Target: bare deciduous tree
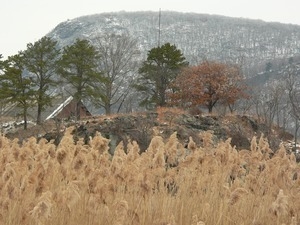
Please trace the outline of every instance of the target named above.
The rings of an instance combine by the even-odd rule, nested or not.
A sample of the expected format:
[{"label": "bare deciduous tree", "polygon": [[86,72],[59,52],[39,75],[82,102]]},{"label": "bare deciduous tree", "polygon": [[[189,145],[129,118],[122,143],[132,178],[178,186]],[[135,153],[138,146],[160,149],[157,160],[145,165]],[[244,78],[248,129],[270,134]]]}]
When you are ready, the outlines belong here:
[{"label": "bare deciduous tree", "polygon": [[298,132],[300,125],[299,126],[300,115],[300,88],[299,90],[300,80],[299,73],[300,69],[297,65],[293,64],[291,60],[290,63],[285,72],[285,79],[286,89],[288,94],[288,98],[291,106],[291,114],[292,116],[295,120],[295,134],[294,132],[295,140],[295,144],[297,141]]},{"label": "bare deciduous tree", "polygon": [[103,34],[105,35],[95,37],[95,46],[101,56],[99,63],[100,70],[103,72],[103,76],[108,80],[99,86],[104,96],[105,97],[96,102],[102,107],[104,107],[106,114],[111,114],[114,106],[116,107],[116,111],[119,112],[121,109],[125,101],[131,90],[130,86],[134,78],[134,75],[137,70],[137,60],[135,60],[139,53],[137,46],[137,41],[131,37],[127,34],[123,34],[119,35],[115,34]]}]

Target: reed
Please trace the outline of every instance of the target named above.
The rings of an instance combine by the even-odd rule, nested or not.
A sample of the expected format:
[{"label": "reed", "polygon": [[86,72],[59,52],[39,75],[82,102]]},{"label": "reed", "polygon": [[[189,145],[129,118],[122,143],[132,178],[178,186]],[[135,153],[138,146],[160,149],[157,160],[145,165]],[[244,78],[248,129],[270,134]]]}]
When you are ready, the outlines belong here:
[{"label": "reed", "polygon": [[210,132],[200,134],[203,140],[203,147],[197,146],[191,137],[186,147],[179,143],[175,132],[167,141],[158,136],[154,136],[146,152],[140,153],[136,142],[129,143],[126,153],[121,142],[117,147],[113,157],[109,153],[109,141],[98,134],[86,146],[81,139],[75,144],[69,128],[58,147],[43,140],[37,141],[33,138],[26,141],[20,146],[17,140],[9,140],[1,135],[0,140],[0,224],[17,225],[21,224],[66,225],[100,225],[104,224],[121,225],[200,225],[264,224],[295,225],[300,223],[300,168],[293,155],[287,155],[283,146],[272,151],[264,137],[253,137],[250,150],[237,151],[230,143],[230,139],[220,143],[215,143]]}]

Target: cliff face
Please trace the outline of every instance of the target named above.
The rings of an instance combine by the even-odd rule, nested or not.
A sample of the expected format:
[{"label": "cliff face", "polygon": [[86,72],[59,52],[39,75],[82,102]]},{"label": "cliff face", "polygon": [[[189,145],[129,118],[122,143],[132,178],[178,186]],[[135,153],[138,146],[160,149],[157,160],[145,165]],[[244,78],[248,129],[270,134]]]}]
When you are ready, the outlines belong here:
[{"label": "cliff face", "polygon": [[137,40],[141,53],[138,59],[143,59],[148,51],[159,44],[169,42],[176,45],[183,52],[187,59],[191,64],[195,64],[204,59],[214,60],[238,63],[242,65],[246,75],[251,76],[265,69],[266,63],[279,58],[287,58],[297,56],[300,52],[300,26],[295,25],[263,22],[263,21],[202,14],[163,11],[161,14],[159,33],[159,16],[158,12],[127,12],[105,13],[81,17],[66,21],[57,25],[48,35],[56,39],[61,47],[73,43],[76,38],[92,39],[95,37],[104,33],[127,33]]}]

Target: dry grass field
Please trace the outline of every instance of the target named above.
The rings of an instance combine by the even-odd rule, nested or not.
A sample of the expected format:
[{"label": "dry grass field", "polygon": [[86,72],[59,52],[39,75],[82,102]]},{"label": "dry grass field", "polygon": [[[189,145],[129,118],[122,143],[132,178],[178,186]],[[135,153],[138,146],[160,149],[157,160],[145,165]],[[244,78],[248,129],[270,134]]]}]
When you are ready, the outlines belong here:
[{"label": "dry grass field", "polygon": [[211,140],[211,132],[203,133],[203,146],[199,148],[191,138],[186,147],[178,142],[175,132],[167,141],[156,135],[145,153],[139,154],[139,146],[131,141],[126,154],[122,144],[118,145],[113,158],[108,152],[108,140],[98,134],[85,146],[81,140],[75,146],[71,133],[72,128],[68,128],[58,147],[42,139],[37,143],[35,137],[26,141],[20,146],[17,140],[13,141],[0,136],[0,224],[13,225],[107,225],[248,225],[300,225],[300,168],[293,155],[287,155],[283,146],[270,158],[271,149],[263,137],[252,138],[251,149],[238,151],[230,145],[230,139],[215,145]]}]

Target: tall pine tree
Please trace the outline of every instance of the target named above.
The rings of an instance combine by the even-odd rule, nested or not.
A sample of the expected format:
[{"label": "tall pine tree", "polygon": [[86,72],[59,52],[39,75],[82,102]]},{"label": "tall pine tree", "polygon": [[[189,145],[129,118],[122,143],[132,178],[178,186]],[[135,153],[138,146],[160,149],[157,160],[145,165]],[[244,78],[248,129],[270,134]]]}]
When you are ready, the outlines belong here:
[{"label": "tall pine tree", "polygon": [[149,51],[147,56],[147,60],[143,62],[142,66],[139,70],[140,77],[139,78],[134,86],[136,90],[142,93],[144,97],[141,102],[141,106],[147,106],[151,105],[158,106],[165,106],[167,103],[166,94],[170,84],[176,77],[179,73],[182,68],[188,65],[188,63],[183,55],[179,49],[177,49],[175,45],[171,45],[169,42],[159,47],[153,48]]},{"label": "tall pine tree", "polygon": [[80,107],[82,99],[99,98],[103,97],[101,93],[97,88],[99,82],[104,82],[104,79],[102,75],[98,70],[98,66],[97,62],[100,57],[94,46],[91,45],[88,40],[83,40],[77,39],[73,45],[68,46],[64,48],[62,56],[58,64],[58,72],[66,83],[66,89],[69,84],[70,87],[68,91],[73,97],[77,101],[76,114],[76,118],[80,120]]},{"label": "tall pine tree", "polygon": [[56,67],[60,52],[57,46],[57,42],[48,37],[44,37],[39,40],[33,44],[29,43],[24,53],[24,63],[26,68],[30,74],[32,83],[35,85],[36,89],[35,96],[37,104],[37,124],[41,124],[41,115],[46,106],[52,105],[51,104],[52,99],[50,95],[50,90],[56,83],[54,74],[55,76]]},{"label": "tall pine tree", "polygon": [[10,57],[4,62],[3,67],[3,73],[0,77],[0,98],[5,103],[14,105],[18,108],[20,108],[20,116],[22,116],[24,121],[24,129],[27,129],[27,124],[28,108],[32,107],[34,103],[34,96],[35,92],[32,85],[31,78],[24,76],[24,64],[22,54],[18,54]]}]

